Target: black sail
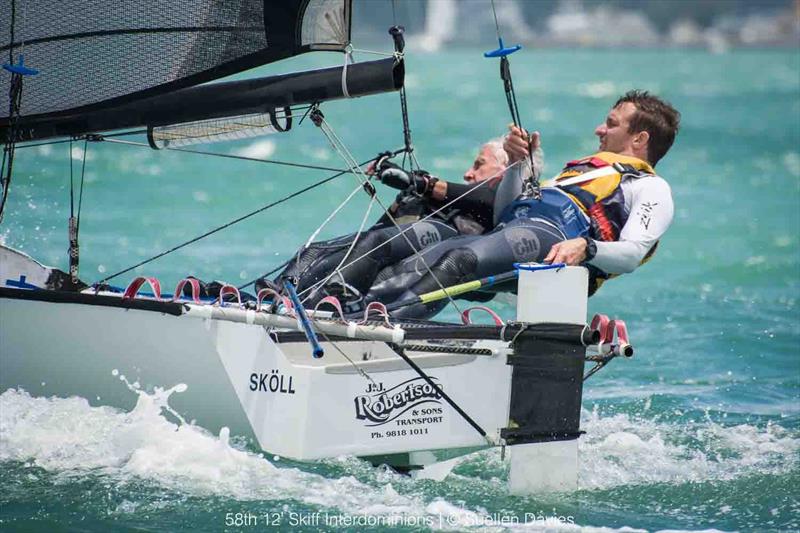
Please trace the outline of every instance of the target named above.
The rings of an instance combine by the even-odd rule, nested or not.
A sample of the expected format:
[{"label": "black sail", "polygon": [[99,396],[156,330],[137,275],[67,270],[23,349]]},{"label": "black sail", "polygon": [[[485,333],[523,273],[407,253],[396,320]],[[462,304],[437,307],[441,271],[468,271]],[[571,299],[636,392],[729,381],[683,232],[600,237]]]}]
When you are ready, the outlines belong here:
[{"label": "black sail", "polygon": [[[16,62],[19,54],[24,53],[25,65],[39,70],[39,75],[25,77],[22,103],[18,119],[19,139],[25,140],[25,125],[31,118],[35,122],[99,112],[165,94],[309,51],[320,50],[343,51],[349,42],[351,0],[125,0],[103,1],[49,0],[5,0],[0,16],[0,62]],[[7,104],[11,75],[3,69],[0,76],[0,137],[6,137],[9,123],[9,108]]]}]

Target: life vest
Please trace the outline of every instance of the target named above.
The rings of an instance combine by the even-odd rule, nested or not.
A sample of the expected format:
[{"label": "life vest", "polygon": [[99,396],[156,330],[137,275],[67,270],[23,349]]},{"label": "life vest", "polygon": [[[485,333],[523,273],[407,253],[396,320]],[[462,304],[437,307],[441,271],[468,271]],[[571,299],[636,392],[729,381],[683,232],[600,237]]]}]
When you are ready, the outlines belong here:
[{"label": "life vest", "polygon": [[[642,177],[656,174],[651,165],[637,158],[609,152],[600,152],[593,155],[567,163],[561,173],[545,185],[555,187],[567,193],[589,219],[590,223],[589,236],[594,239],[607,242],[619,240],[620,233],[629,216],[624,207],[624,195],[620,185],[624,176],[631,175]],[[590,295],[594,293],[605,280],[614,277],[590,266]],[[655,252],[658,242],[648,252],[640,264],[647,262]]]}]

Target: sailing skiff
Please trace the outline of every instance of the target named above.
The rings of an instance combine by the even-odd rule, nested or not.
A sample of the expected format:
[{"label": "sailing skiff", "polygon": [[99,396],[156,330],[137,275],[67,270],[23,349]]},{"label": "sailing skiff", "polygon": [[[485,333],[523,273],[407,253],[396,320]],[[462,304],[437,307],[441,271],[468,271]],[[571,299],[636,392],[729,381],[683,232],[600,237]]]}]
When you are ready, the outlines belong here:
[{"label": "sailing skiff", "polygon": [[[171,296],[163,296],[155,279],[138,278],[122,293],[100,284],[84,289],[78,279],[79,214],[70,218],[70,270],[66,275],[6,246],[0,247],[0,388],[19,388],[38,396],[81,396],[91,403],[129,409],[137,400],[137,390],[170,392],[171,413],[214,432],[229,431],[250,438],[267,452],[304,462],[348,453],[403,470],[441,478],[453,464],[448,458],[487,446],[511,446],[510,486],[515,493],[573,488],[577,481],[577,439],[587,346],[596,371],[618,354],[632,354],[623,323],[599,316],[586,326],[587,278],[585,268],[520,266],[516,321],[488,326],[434,322],[398,323],[387,312],[358,321],[284,302],[281,295],[260,295],[257,305],[184,296],[183,282]],[[14,150],[18,144],[65,139],[111,143],[119,134],[144,135],[153,149],[179,149],[192,144],[289,131],[297,114],[304,111],[328,134],[318,105],[328,100],[403,90],[403,29],[391,28],[396,53],[387,59],[301,73],[203,85],[224,76],[313,50],[350,52],[351,0],[210,0],[95,3],[77,8],[74,2],[11,1],[12,10],[0,12],[0,52],[10,55],[0,82],[0,94],[10,94],[9,104],[0,114],[0,139],[4,144],[1,215],[11,182]],[[347,159],[350,174],[364,177],[358,164]],[[406,120],[406,151],[413,157]],[[47,18],[51,24],[36,24],[33,18]],[[140,293],[143,284],[150,284],[151,293]]]}]

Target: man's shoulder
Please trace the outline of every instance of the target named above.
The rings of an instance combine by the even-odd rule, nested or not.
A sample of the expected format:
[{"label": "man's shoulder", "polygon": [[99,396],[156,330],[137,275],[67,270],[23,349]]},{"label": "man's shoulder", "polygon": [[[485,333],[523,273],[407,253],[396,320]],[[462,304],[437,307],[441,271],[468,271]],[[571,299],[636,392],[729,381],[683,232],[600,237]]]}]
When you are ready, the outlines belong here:
[{"label": "man's shoulder", "polygon": [[655,190],[665,191],[671,193],[671,188],[668,182],[662,176],[655,174],[641,174],[637,176],[629,175],[625,176],[626,180],[633,186],[640,189]]}]

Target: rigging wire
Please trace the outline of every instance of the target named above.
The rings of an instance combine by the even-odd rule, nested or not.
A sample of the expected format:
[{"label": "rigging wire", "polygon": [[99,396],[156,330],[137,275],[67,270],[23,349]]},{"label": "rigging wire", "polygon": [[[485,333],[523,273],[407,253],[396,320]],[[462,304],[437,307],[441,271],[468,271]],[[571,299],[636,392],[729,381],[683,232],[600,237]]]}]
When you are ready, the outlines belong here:
[{"label": "rigging wire", "polygon": [[86,163],[88,151],[88,140],[84,139],[83,156],[80,185],[79,194],[78,208],[77,213],[77,228],[80,229],[81,212],[84,187],[85,172],[86,168]]},{"label": "rigging wire", "polygon": [[73,165],[72,155],[73,151],[73,140],[71,137],[69,140],[69,147],[68,158],[69,162],[70,184],[70,219],[74,218],[74,188]]},{"label": "rigging wire", "polygon": [[[102,279],[94,283],[93,286],[97,286],[123,274],[142,266],[176,251],[245,220],[283,203],[335,179],[349,172],[346,170],[342,170],[326,178],[294,192],[290,194],[215,228],[203,234],[182,243],[142,261],[130,267],[124,269]],[[369,159],[360,165],[368,164],[372,159]]]},{"label": "rigging wire", "polygon": [[[345,261],[349,258],[362,234],[372,208],[375,202],[376,195],[372,195],[370,201],[363,217],[360,225],[355,237],[340,262],[327,277],[323,279],[323,285],[336,275],[339,275],[344,282],[344,277],[340,270]],[[301,302],[305,302],[311,295],[310,294]]]},{"label": "rigging wire", "polygon": [[280,265],[276,267],[270,271],[242,285],[237,287],[237,289],[241,290],[251,285],[254,285],[257,281],[261,279],[266,278],[283,269],[291,263],[291,258]]},{"label": "rigging wire", "polygon": [[[299,265],[301,258],[302,252],[309,248],[312,243],[325,226],[346,206],[359,191],[364,188],[360,183],[333,211],[311,235],[306,241],[301,250],[297,252],[296,259],[296,264]],[[370,201],[354,238],[341,261],[323,281],[326,283],[332,277],[338,273],[340,267],[348,258],[362,234],[375,200],[375,195],[371,195]],[[306,301],[308,297],[301,301]]]},{"label": "rigging wire", "polygon": [[[503,82],[506,99],[514,126],[524,131],[514,88],[508,56],[522,48],[518,45],[508,48],[504,46],[499,24],[494,0],[490,0],[499,47],[495,50],[483,54],[485,58],[500,57],[500,76]],[[530,175],[524,182],[524,188],[522,194],[522,199],[532,199],[541,200],[541,188],[534,163],[532,151],[528,149],[528,160]],[[531,136],[527,135],[530,143]]]},{"label": "rigging wire", "polygon": [[[398,234],[394,235],[375,247],[349,262],[340,269],[343,270],[377,250],[389,244],[394,240],[401,237],[405,233],[411,231],[416,225],[428,220],[478,189],[490,183],[492,179],[502,175],[506,171],[522,163],[518,161],[507,167],[502,171],[478,183],[457,197],[443,205],[426,216],[417,221],[412,223]],[[301,295],[318,288],[323,284],[320,281],[298,293]]]},{"label": "rigging wire", "polygon": [[37,143],[29,144],[22,144],[17,146],[17,149],[34,148],[32,147],[47,146],[68,143],[73,141],[73,137],[69,139],[65,139],[50,141],[46,141]]},{"label": "rigging wire", "polygon": [[[360,168],[360,165],[352,166],[355,161],[346,146],[336,134],[327,122],[321,112],[317,112],[318,116],[318,125],[334,148],[345,161],[352,170],[357,170],[354,174],[360,183],[368,189],[369,179]],[[431,269],[419,251],[413,244],[408,236],[402,230],[399,224],[384,203],[376,196],[374,197],[392,224],[398,229],[408,245],[414,252],[415,256],[419,259],[427,271],[440,289],[444,291],[445,287]],[[447,293],[449,301],[460,315],[461,310],[452,297]]]},{"label": "rigging wire", "polygon": [[377,384],[369,374],[362,368],[357,365],[344,351],[323,332],[319,331],[320,335],[338,351],[351,365],[357,372],[374,385],[376,389],[379,388]]},{"label": "rigging wire", "polygon": [[[172,151],[219,157],[224,158],[255,162],[273,164],[281,166],[285,166],[315,170],[321,170],[335,172],[339,172],[343,174],[351,172],[350,170],[331,167],[313,165],[283,161],[266,159],[255,158],[233,154],[229,154],[182,148],[175,148],[165,147],[160,151]],[[144,147],[152,150],[149,144],[133,141],[128,141],[116,139],[108,139],[106,135],[91,140],[102,142],[106,142],[125,145]]]},{"label": "rigging wire", "polygon": [[75,196],[73,154],[74,147],[71,141],[69,147],[70,185],[70,215],[68,221],[69,251],[68,250],[69,268],[69,273],[73,284],[77,286],[80,282],[79,277],[79,243],[78,239],[79,235],[82,202],[85,179],[85,175],[88,146],[88,141],[84,138],[84,145],[82,157],[82,163],[77,214],[75,211]]},{"label": "rigging wire", "polygon": [[308,248],[316,238],[321,231],[345,206],[359,191],[364,189],[361,185],[357,185],[353,190],[331,213],[309,237],[302,248],[303,251]]},{"label": "rigging wire", "polygon": [[[37,70],[25,66],[22,52],[19,56],[19,63],[13,62],[16,19],[16,0],[11,0],[11,12],[9,33],[10,37],[10,43],[8,48],[9,58],[8,64],[3,65],[3,69],[11,73],[11,79],[9,83],[9,107],[7,137],[4,142],[3,155],[3,162],[0,166],[0,187],[2,191],[0,195],[0,224],[2,220],[12,177],[12,172],[17,139],[17,124],[21,110],[24,77],[38,74]],[[24,38],[19,50],[24,53]],[[25,21],[26,10],[23,10],[23,26]]]},{"label": "rigging wire", "polygon": [[15,37],[15,29],[16,7],[16,0],[11,0],[11,11],[10,26],[9,33],[10,31],[9,52],[9,64],[13,64],[13,53]]}]

